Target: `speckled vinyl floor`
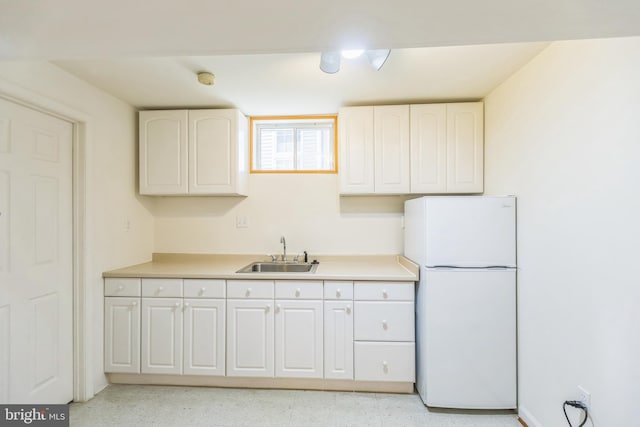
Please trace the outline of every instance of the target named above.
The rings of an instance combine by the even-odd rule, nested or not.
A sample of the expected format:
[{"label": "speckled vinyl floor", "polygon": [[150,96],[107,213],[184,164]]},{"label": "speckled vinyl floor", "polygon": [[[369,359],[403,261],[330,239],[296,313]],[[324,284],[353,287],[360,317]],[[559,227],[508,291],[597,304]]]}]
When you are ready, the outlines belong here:
[{"label": "speckled vinyl floor", "polygon": [[125,426],[163,426],[286,427],[375,427],[407,426],[448,427],[520,427],[517,416],[511,413],[475,413],[431,411],[425,407],[417,394],[408,395],[394,394],[308,391],[235,389],[194,387],[111,385],[89,402],[70,404],[70,423],[72,427]]}]

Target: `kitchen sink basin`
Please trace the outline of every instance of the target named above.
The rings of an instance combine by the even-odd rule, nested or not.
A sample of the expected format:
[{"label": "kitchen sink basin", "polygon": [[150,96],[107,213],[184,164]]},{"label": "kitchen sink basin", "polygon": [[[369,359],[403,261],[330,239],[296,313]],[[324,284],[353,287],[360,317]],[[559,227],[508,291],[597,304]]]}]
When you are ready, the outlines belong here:
[{"label": "kitchen sink basin", "polygon": [[237,273],[315,273],[318,264],[309,263],[287,262],[254,262],[237,271]]}]

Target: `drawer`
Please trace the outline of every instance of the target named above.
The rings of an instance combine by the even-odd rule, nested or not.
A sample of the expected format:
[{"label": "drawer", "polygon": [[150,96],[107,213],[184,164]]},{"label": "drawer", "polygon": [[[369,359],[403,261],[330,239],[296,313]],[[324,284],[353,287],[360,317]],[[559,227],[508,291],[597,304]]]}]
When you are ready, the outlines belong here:
[{"label": "drawer", "polygon": [[356,342],[354,345],[354,358],[355,380],[366,381],[382,381],[415,382],[415,347],[414,343],[388,343],[366,342]]},{"label": "drawer", "polygon": [[184,298],[225,298],[226,290],[226,284],[225,280],[211,279],[185,279],[183,284],[184,294]]},{"label": "drawer", "polygon": [[182,297],[183,285],[183,279],[142,279],[142,297]]},{"label": "drawer", "polygon": [[354,304],[354,339],[365,341],[415,341],[414,303],[410,302],[364,302],[356,301]]},{"label": "drawer", "polygon": [[227,283],[227,298],[246,299],[274,299],[274,282],[265,280],[229,280]]},{"label": "drawer", "polygon": [[354,282],[354,299],[357,300],[382,301],[414,301],[415,285],[413,282]]},{"label": "drawer", "polygon": [[141,296],[140,278],[106,278],[104,284],[104,296],[116,296],[137,297]]},{"label": "drawer", "polygon": [[353,282],[349,281],[324,281],[324,299],[333,300],[353,300]]},{"label": "drawer", "polygon": [[317,299],[321,300],[323,297],[323,285],[322,281],[275,281],[275,299]]}]

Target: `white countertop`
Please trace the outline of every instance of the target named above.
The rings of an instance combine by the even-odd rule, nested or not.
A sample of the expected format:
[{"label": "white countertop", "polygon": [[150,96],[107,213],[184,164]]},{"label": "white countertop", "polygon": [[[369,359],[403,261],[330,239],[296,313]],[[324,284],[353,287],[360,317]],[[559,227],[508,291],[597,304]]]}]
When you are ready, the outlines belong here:
[{"label": "white countertop", "polygon": [[269,261],[264,255],[228,255],[206,254],[161,254],[153,254],[152,261],[102,273],[104,278],[114,278],[137,277],[144,278],[205,278],[228,279],[267,279],[274,280],[278,279],[313,280],[374,280],[397,281],[418,281],[419,267],[402,256],[391,255],[357,256],[312,256],[309,261],[317,259],[320,263],[315,273],[235,273],[241,268],[255,261]]}]

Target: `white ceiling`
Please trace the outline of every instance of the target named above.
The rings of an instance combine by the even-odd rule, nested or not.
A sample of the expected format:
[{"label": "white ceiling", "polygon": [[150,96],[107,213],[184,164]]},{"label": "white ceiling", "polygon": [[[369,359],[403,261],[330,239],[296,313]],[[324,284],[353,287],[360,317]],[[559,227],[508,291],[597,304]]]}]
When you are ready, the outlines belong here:
[{"label": "white ceiling", "polygon": [[[325,0],[321,3],[297,0],[276,0],[251,2],[212,0],[97,1],[85,0],[0,0],[0,60],[51,60],[64,69],[140,108],[203,107],[236,106],[248,114],[297,114],[335,112],[340,105],[480,99],[545,47],[544,41],[640,35],[640,0],[397,0],[389,3],[366,0]],[[339,74],[325,75],[318,68],[320,50],[354,47],[393,48],[390,58],[380,72],[372,71],[362,59],[344,63]],[[197,85],[195,71],[211,70],[217,77],[215,87]]]}]

